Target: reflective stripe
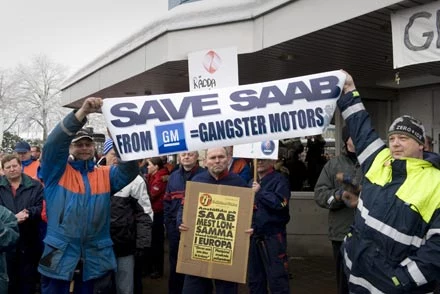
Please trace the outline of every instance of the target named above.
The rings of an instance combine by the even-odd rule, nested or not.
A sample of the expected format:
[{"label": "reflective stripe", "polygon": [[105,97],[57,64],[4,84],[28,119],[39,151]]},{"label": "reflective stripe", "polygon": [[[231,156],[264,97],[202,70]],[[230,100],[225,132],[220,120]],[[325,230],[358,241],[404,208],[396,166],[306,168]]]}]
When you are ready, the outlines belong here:
[{"label": "reflective stripe", "polygon": [[369,210],[363,206],[363,202],[361,198],[359,198],[358,207],[361,213],[362,218],[365,220],[365,224],[397,242],[401,243],[405,245],[412,245],[418,248],[422,245],[422,238],[415,236],[411,236],[400,232],[396,229],[369,215]]},{"label": "reflective stripe", "polygon": [[363,110],[365,110],[365,109],[364,105],[360,102],[350,106],[345,110],[342,112],[342,116],[344,119],[345,120],[350,116],[353,114]]},{"label": "reflective stripe", "polygon": [[352,262],[348,256],[347,252],[346,251],[344,247],[344,256],[345,264],[351,271],[352,266]]},{"label": "reflective stripe", "polygon": [[432,229],[428,230],[428,232],[426,234],[425,239],[428,240],[433,236],[437,234],[440,234],[440,229],[436,228],[437,229]]},{"label": "reflective stripe", "polygon": [[370,293],[377,294],[383,294],[385,293],[381,291],[375,287],[369,282],[365,279],[360,277],[357,277],[351,274],[349,278],[349,282],[353,284],[361,286],[367,289]]},{"label": "reflective stripe", "polygon": [[64,121],[62,120],[60,124],[60,126],[64,133],[65,133],[69,136],[72,136],[76,134],[74,132],[70,132],[64,125]]},{"label": "reflective stripe", "polygon": [[370,156],[375,152],[384,146],[385,146],[384,142],[379,138],[377,138],[377,139],[368,145],[360,155],[359,153],[358,160],[361,165],[369,156]]},{"label": "reflective stripe", "polygon": [[[423,285],[427,283],[427,281],[420,269],[418,267],[415,261],[414,261],[409,258],[407,258],[401,263],[406,262],[405,266],[406,266],[410,275],[416,284],[419,286]],[[408,261],[409,259],[409,263]]]},{"label": "reflective stripe", "polygon": [[409,258],[407,258],[403,260],[400,264],[401,266],[405,266],[411,262],[412,260]]},{"label": "reflective stripe", "polygon": [[335,199],[333,195],[330,197],[329,198],[327,201],[327,204],[330,206],[334,199]]}]

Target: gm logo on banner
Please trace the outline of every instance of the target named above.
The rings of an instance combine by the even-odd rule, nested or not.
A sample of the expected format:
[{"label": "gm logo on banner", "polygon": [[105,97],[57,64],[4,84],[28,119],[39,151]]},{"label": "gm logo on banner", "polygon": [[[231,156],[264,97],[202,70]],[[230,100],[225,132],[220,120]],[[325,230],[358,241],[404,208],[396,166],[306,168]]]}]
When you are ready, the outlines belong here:
[{"label": "gm logo on banner", "polygon": [[163,125],[155,127],[156,134],[159,154],[170,153],[176,153],[184,151],[187,151],[186,140],[185,141],[184,128],[183,123],[174,123],[176,124]]}]

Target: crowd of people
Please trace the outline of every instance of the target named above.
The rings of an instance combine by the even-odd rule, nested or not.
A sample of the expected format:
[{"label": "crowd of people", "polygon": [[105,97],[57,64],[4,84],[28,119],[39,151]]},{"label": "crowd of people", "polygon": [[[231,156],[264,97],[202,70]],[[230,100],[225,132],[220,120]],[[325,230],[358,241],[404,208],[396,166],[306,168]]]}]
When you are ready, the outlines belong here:
[{"label": "crowd of people", "polygon": [[[338,293],[426,293],[435,290],[440,272],[440,198],[437,192],[440,188],[440,156],[432,151],[432,139],[427,135],[421,122],[408,115],[397,118],[388,129],[388,147],[374,130],[351,76],[347,74],[342,97],[337,101],[346,125],[342,130],[344,149],[339,156],[325,159],[324,150],[325,140],[320,136],[308,137],[306,146],[298,145],[291,161],[257,160],[254,168],[249,160],[233,157],[233,146],[208,148],[202,167],[198,151],[184,152],[177,155],[178,166],[168,162],[167,157],[153,157],[142,160],[122,161],[111,139],[105,141],[101,160],[97,161],[95,155],[96,146],[91,133],[84,127],[88,114],[98,112],[103,104],[101,98],[88,97],[79,109],[67,115],[50,134],[42,150],[25,142],[18,142],[13,153],[1,158],[0,197],[0,293],[143,293],[142,279],[147,275],[154,280],[165,277],[164,269],[168,267],[168,293],[218,293],[238,293],[237,283],[176,272],[180,236],[188,233],[189,225],[183,221],[187,181],[250,188],[254,193],[254,209],[251,226],[246,232],[250,239],[248,271],[248,288],[250,293],[290,293],[286,233],[286,226],[290,219],[289,202],[291,191],[299,188],[307,180],[314,193],[316,204],[329,210],[329,238],[333,246]],[[164,259],[165,238],[168,238],[169,260]],[[299,157],[307,149],[307,169]]]}]

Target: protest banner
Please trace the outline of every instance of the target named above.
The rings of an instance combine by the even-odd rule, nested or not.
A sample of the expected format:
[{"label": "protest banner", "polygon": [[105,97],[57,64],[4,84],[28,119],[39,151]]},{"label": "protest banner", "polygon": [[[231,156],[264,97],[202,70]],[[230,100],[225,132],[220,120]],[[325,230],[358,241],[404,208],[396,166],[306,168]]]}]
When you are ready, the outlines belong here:
[{"label": "protest banner", "polygon": [[394,68],[398,68],[414,64],[437,61],[440,60],[440,8],[440,2],[436,1],[424,5],[420,5],[416,7],[401,10],[391,14],[392,31]]},{"label": "protest banner", "polygon": [[185,197],[185,208],[183,214],[183,223],[189,227],[188,231],[182,233],[179,245],[178,261],[176,270],[180,273],[241,283],[245,283],[247,270],[250,235],[244,231],[251,228],[253,205],[253,193],[251,189],[247,188],[191,182],[187,182]]},{"label": "protest banner", "polygon": [[132,160],[187,151],[192,151],[215,147],[266,141],[294,137],[301,137],[321,134],[328,126],[333,116],[337,100],[340,96],[346,75],[340,70],[318,74],[269,82],[196,92],[105,99],[102,109],[107,125],[122,160]]}]

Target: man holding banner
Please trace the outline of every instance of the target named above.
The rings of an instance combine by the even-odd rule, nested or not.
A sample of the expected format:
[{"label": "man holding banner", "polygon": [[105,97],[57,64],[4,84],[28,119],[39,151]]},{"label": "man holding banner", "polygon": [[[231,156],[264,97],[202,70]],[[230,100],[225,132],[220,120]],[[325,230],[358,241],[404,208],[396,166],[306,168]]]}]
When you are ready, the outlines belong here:
[{"label": "man holding banner", "polygon": [[267,294],[269,289],[270,293],[289,294],[289,282],[287,248],[286,237],[286,224],[290,221],[289,210],[290,189],[288,181],[283,175],[275,171],[272,159],[258,159],[257,166],[258,179],[253,180],[252,188],[255,193],[254,210],[252,224],[254,232],[251,238],[249,257],[248,276],[250,293],[255,294]]},{"label": "man holding banner", "polygon": [[[220,185],[225,185],[243,187],[247,187],[246,182],[236,174],[228,173],[228,162],[229,158],[225,147],[209,148],[206,154],[206,161],[205,165],[207,170],[195,176],[192,181],[196,182]],[[213,287],[211,279],[196,276],[186,275],[185,277],[183,289],[183,294],[203,293],[212,293]],[[232,294],[237,293],[238,289],[237,283],[220,280],[214,280],[215,286],[215,293],[220,294]],[[179,229],[182,234],[185,234],[189,227],[182,223],[182,218],[181,209],[178,217]]]},{"label": "man holding banner", "polygon": [[423,152],[425,131],[421,122],[410,116],[401,116],[394,121],[388,131],[389,149],[371,126],[371,120],[363,105],[351,76],[347,74],[346,82],[343,88],[344,95],[337,102],[349,129],[350,136],[353,140],[360,165],[365,176],[362,185],[362,192],[358,200],[357,211],[353,227],[346,237],[342,247],[346,274],[348,279],[350,293],[425,293],[434,291],[435,282],[440,275],[440,157],[436,154]]}]

